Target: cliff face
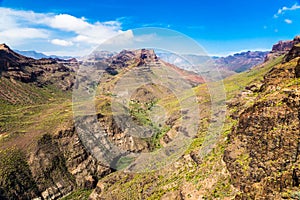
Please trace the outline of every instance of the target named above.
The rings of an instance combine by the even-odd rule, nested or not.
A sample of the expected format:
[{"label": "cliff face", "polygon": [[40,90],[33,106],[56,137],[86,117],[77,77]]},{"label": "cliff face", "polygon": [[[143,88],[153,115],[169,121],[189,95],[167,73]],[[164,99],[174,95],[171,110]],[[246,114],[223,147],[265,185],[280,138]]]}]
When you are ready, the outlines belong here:
[{"label": "cliff face", "polygon": [[80,140],[76,134],[74,128],[71,127],[64,130],[61,130],[53,136],[49,135],[45,135],[39,140],[35,150],[30,154],[29,163],[28,161],[31,170],[33,179],[34,179],[43,199],[56,199],[65,195],[79,188],[91,189],[95,187],[98,180],[111,172],[109,168],[103,166],[89,154],[81,143]]},{"label": "cliff face", "polygon": [[272,50],[266,57],[266,60],[269,60],[275,57],[277,57],[283,55],[287,53],[296,45],[300,43],[300,36],[296,36],[293,40],[281,41],[280,40],[277,44],[273,45]]},{"label": "cliff face", "polygon": [[57,199],[77,189],[91,189],[95,187],[98,180],[112,171],[108,168],[103,166],[90,155],[86,150],[75,132],[74,126],[71,122],[72,116],[70,98],[70,90],[74,83],[74,70],[78,64],[76,60],[43,59],[37,60],[23,56],[14,52],[7,46],[3,44],[0,48],[0,106],[1,106],[0,117],[0,199],[31,199],[35,198],[46,199]]},{"label": "cliff face", "polygon": [[299,185],[299,181],[300,171],[299,167],[300,161],[299,157],[300,145],[300,134],[299,130],[300,122],[300,114],[299,67],[300,63],[299,54],[299,47],[293,46],[282,63],[274,67],[270,72],[266,74],[258,90],[248,90],[248,94],[256,97],[254,101],[250,106],[246,107],[238,117],[238,125],[234,127],[229,136],[230,143],[226,149],[224,156],[224,160],[231,175],[233,183],[242,193],[236,196],[236,199],[257,199],[264,198],[269,199],[292,198],[298,198],[297,190]]},{"label": "cliff face", "polygon": [[[61,130],[54,135],[46,134],[41,137],[27,155],[16,149],[9,148],[1,152],[0,159],[4,161],[0,166],[1,171],[0,194],[1,199],[31,199],[35,198],[46,199],[57,199],[77,189],[91,189],[95,187],[98,180],[112,171],[108,168],[103,166],[89,154],[81,143],[79,137],[74,133],[74,128],[71,127],[64,130]],[[9,170],[16,170],[10,172]]]}]

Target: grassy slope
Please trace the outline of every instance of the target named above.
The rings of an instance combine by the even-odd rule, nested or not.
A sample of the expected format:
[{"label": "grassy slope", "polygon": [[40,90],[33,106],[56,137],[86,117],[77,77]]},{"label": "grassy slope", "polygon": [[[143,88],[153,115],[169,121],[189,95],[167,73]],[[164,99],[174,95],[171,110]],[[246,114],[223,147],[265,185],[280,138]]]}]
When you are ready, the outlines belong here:
[{"label": "grassy slope", "polygon": [[13,97],[11,98],[6,98],[2,96],[0,100],[0,149],[4,149],[8,147],[15,147],[23,149],[27,149],[33,142],[43,134],[48,133],[53,133],[59,127],[70,121],[72,116],[71,99],[71,92],[63,92],[52,86],[48,86],[41,88],[31,84],[27,84],[20,82],[3,78],[1,78],[0,81],[2,87],[9,88],[14,91],[17,95],[11,95],[13,91],[5,91]]},{"label": "grassy slope", "polygon": [[33,179],[27,161],[27,153],[34,149],[38,139],[47,134],[52,134],[57,131],[60,127],[69,123],[72,118],[71,97],[70,92],[63,92],[53,86],[46,86],[42,88],[32,84],[28,84],[13,80],[7,79],[2,77],[0,80],[0,86],[1,90],[0,99],[0,170],[0,199],[9,196],[13,198],[17,198],[15,194],[23,193],[25,198],[30,198],[30,194],[39,192]]},{"label": "grassy slope", "polygon": [[[218,143],[210,154],[203,159],[201,163],[190,162],[188,154],[197,154],[200,149],[203,142],[203,138],[206,133],[207,119],[203,119],[202,125],[197,138],[196,137],[187,151],[185,156],[177,164],[182,166],[178,168],[171,166],[166,169],[154,173],[142,174],[124,174],[117,172],[104,178],[101,182],[104,186],[103,197],[107,199],[158,199],[162,197],[166,194],[174,192],[181,189],[183,195],[188,199],[196,199],[200,197],[207,199],[222,199],[232,197],[236,192],[230,183],[230,178],[222,159],[225,147],[227,146],[226,138],[232,127],[232,126],[238,122],[230,117],[231,110],[227,110],[227,115],[224,127]],[[243,88],[253,82],[262,80],[264,75],[274,66],[281,62],[282,56],[275,60],[270,61],[249,71],[234,75],[225,79],[223,82],[225,87],[228,101],[240,92]],[[202,105],[209,105],[209,95],[202,92],[206,91],[206,85],[201,85],[193,90],[200,96]],[[161,104],[172,106],[172,101],[170,102],[161,102]]]}]

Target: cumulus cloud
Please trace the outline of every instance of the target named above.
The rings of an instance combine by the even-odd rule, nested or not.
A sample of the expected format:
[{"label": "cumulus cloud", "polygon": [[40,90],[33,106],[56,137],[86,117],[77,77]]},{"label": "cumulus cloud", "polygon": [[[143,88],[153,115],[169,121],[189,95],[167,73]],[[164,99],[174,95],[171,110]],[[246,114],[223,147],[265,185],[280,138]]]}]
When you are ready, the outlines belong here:
[{"label": "cumulus cloud", "polygon": [[73,44],[73,42],[59,39],[55,39],[51,40],[51,43],[59,46],[72,46]]},{"label": "cumulus cloud", "polygon": [[94,22],[92,23],[83,17],[79,18],[68,14],[38,13],[31,11],[24,11],[0,7],[0,42],[8,43],[17,46],[20,42],[24,43],[25,42],[29,43],[32,41],[39,39],[50,45],[57,45],[67,47],[75,45],[88,47],[89,44],[91,48],[99,44],[112,37],[124,32],[119,21]]},{"label": "cumulus cloud", "polygon": [[288,19],[283,20],[288,24],[292,24],[292,20]]},{"label": "cumulus cloud", "polygon": [[300,5],[297,4],[297,3],[295,4],[291,7],[287,7],[285,6],[279,9],[275,15],[273,16],[276,18],[278,18],[280,14],[281,15],[285,13],[285,11],[291,11],[300,9]]},{"label": "cumulus cloud", "polygon": [[28,28],[11,28],[13,29],[4,30],[0,32],[0,37],[2,38],[21,39],[25,39],[42,38],[47,38],[48,36],[48,35],[47,31],[42,29]]}]

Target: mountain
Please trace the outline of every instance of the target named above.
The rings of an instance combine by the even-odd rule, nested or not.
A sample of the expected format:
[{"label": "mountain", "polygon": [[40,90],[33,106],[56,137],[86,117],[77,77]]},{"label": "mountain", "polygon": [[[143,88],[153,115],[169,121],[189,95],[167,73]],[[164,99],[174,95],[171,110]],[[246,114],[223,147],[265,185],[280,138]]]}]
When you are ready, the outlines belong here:
[{"label": "mountain", "polygon": [[13,50],[17,53],[25,56],[28,57],[36,59],[49,58],[54,58],[52,59],[58,58],[56,59],[61,59],[66,60],[74,58],[70,56],[63,56],[51,55],[49,56],[39,52],[33,51],[27,51]]},{"label": "mountain", "polygon": [[[181,69],[163,60],[152,50],[144,49],[124,51],[98,59],[94,57],[80,61],[73,60],[45,59],[37,60],[20,55],[3,44],[0,48],[0,199],[111,199],[163,199],[299,199],[299,136],[300,112],[299,108],[300,48],[297,42],[282,55],[277,55],[246,71],[234,74],[216,82],[204,82],[202,78],[195,73]],[[175,144],[180,146],[187,142],[185,136],[190,134],[189,128],[195,124],[185,122],[192,119],[199,121],[196,133],[180,156],[166,166],[157,170],[151,170],[173,158],[165,156],[163,160],[136,160],[139,153],[154,155],[162,149],[167,149],[183,133],[184,139]],[[226,96],[215,88],[209,88],[219,83],[224,87]],[[256,53],[246,53],[235,57],[249,57],[255,61]],[[144,166],[143,173],[132,173],[132,168],[137,170]],[[194,95],[197,103],[194,108],[191,99]],[[245,63],[237,59],[229,58],[237,63]],[[169,148],[166,154],[173,154],[173,149]],[[109,149],[104,152],[99,146]],[[211,98],[217,93],[217,99]],[[119,152],[123,156],[115,156]]]},{"label": "mountain", "polygon": [[300,177],[299,164],[300,160],[298,155],[299,149],[299,134],[300,112],[299,108],[300,98],[299,88],[300,68],[300,49],[298,44],[286,47],[281,41],[280,46],[289,53],[277,58],[278,64],[265,74],[264,79],[255,82],[245,88],[244,94],[231,101],[230,107],[237,109],[236,116],[238,122],[229,135],[229,144],[225,151],[224,157],[227,167],[231,174],[233,184],[240,192],[235,199],[299,199],[299,175]]},{"label": "mountain", "polygon": [[[205,131],[200,131],[189,150],[175,163],[162,170],[147,174],[139,174],[113,173],[109,177],[105,177],[98,182],[97,187],[90,196],[91,199],[127,199],[131,198],[152,199],[275,199],[298,199],[299,175],[298,141],[299,133],[298,126],[300,122],[299,115],[299,96],[298,92],[300,61],[298,46],[294,45],[286,54],[267,61],[247,71],[228,77],[223,80],[228,99],[227,104],[226,120],[222,132],[213,148],[213,152],[205,157],[200,157]],[[205,85],[200,85],[195,91],[204,92]],[[205,128],[205,124],[201,124],[201,128]]]},{"label": "mountain", "polygon": [[[147,80],[155,74],[167,75],[172,78],[172,74],[179,77],[183,76],[187,77],[189,84],[198,85],[204,81],[194,73],[184,71],[157,58],[154,51],[148,50],[123,51],[113,56],[96,63],[92,60],[83,61],[81,64],[74,60],[43,59],[37,60],[23,56],[13,51],[7,46],[3,44],[0,48],[0,67],[1,71],[0,84],[0,103],[1,107],[0,116],[0,199],[31,199],[35,198],[52,199],[58,199],[73,191],[77,192],[76,198],[81,199],[82,195],[89,195],[101,178],[115,171],[96,158],[82,143],[80,133],[75,128],[72,107],[72,94],[71,89],[76,87],[80,81],[83,85],[90,75],[104,74],[100,80],[100,85],[96,101],[97,115],[99,122],[103,125],[110,140],[128,152],[146,152],[165,144],[172,140],[173,136],[165,134],[166,130],[175,130],[178,126],[170,127],[178,121],[178,109],[170,110],[168,124],[163,123],[156,119],[156,123],[160,123],[161,127],[155,124],[156,135],[148,140],[132,137],[117,127],[117,123],[110,110],[111,99],[114,95],[112,89],[120,78],[128,73],[129,68],[135,70],[140,75],[134,78]],[[172,96],[168,89],[158,84],[148,84],[142,86],[133,94],[130,109],[135,121],[150,126],[155,126],[150,122],[151,112],[147,109],[154,109],[153,107],[160,98],[163,104],[172,104],[172,108],[178,104],[176,97]],[[83,89],[84,98],[93,90],[94,86],[88,83]],[[83,73],[78,75],[76,81],[74,80],[75,70],[78,70],[79,65],[83,66]],[[129,89],[131,79],[126,79],[125,87]],[[87,119],[91,119],[89,115],[84,116],[85,109],[78,117],[83,116]],[[127,123],[127,118],[119,117],[121,123]],[[122,163],[116,163],[115,167],[122,167]],[[159,73],[163,69],[168,71]],[[79,108],[82,102],[78,102]],[[158,104],[155,110],[159,109]],[[169,78],[165,77],[161,81]]]},{"label": "mountain", "polygon": [[45,55],[45,54],[34,51],[24,51],[14,50],[15,52],[25,56],[28,57],[34,58],[34,59],[49,58],[49,56]]},{"label": "mountain", "polygon": [[266,59],[267,60],[283,55],[287,53],[291,50],[293,46],[300,43],[300,36],[296,36],[293,40],[280,41],[276,44],[273,45],[272,50],[267,56]]},{"label": "mountain", "polygon": [[225,57],[218,58],[214,60],[218,68],[221,68],[236,72],[237,73],[239,73],[247,70],[259,64],[263,63],[264,60],[266,55],[268,54],[268,52],[254,51],[246,51],[248,52],[236,53],[236,54]]},{"label": "mountain", "polygon": [[5,44],[0,44],[0,65],[1,63],[0,72],[1,76],[5,78],[18,80],[24,83],[33,83],[39,86],[42,86],[48,84],[52,84],[57,85],[63,89],[66,90],[70,89],[73,83],[73,82],[70,78],[70,74],[75,72],[74,71],[73,67],[75,67],[76,63],[72,63],[72,60],[68,61],[52,59],[53,58],[45,59],[47,58],[36,60],[19,54],[13,51]]},{"label": "mountain", "polygon": [[177,55],[170,53],[159,53],[158,56],[162,59],[166,61],[187,70],[193,71],[192,70],[197,68],[197,66],[208,65],[210,69],[216,68],[220,70],[224,77],[230,76],[235,73],[239,73],[247,70],[263,62],[268,52],[253,51],[255,52],[248,51],[248,52],[237,53],[226,57],[214,57],[210,58],[209,56],[197,55]]}]

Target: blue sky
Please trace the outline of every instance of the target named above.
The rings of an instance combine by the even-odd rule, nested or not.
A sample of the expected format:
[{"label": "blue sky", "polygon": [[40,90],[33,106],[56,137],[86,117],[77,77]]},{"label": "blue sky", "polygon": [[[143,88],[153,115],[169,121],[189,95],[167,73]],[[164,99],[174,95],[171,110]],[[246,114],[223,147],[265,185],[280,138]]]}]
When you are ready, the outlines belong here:
[{"label": "blue sky", "polygon": [[153,27],[168,28],[185,34],[200,43],[210,55],[224,55],[245,50],[266,50],[271,48],[274,43],[280,40],[292,39],[296,35],[300,35],[300,0],[260,0],[244,1],[240,0],[214,1],[189,0],[181,1],[156,0],[146,1],[137,0],[124,1],[118,0],[104,1],[52,0],[43,1],[29,0],[0,0],[0,43],[6,43],[15,49],[26,50],[35,50],[49,54],[72,55],[79,55],[85,53],[107,39],[119,33],[127,33],[133,37],[137,36],[127,30],[144,27]]}]

